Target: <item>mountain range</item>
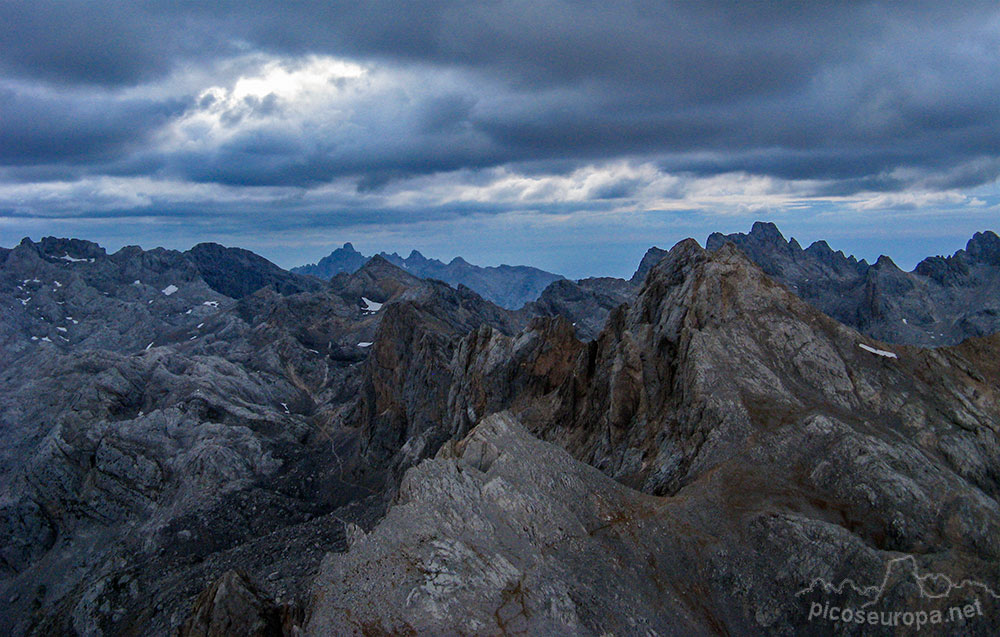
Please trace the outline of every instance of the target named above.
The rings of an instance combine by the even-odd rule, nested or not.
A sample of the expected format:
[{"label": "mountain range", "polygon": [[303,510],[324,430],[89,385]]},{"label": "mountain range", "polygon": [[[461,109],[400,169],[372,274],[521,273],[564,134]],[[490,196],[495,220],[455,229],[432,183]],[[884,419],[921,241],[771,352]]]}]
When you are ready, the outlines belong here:
[{"label": "mountain range", "polygon": [[825,313],[873,337],[888,341],[927,346],[958,343],[970,337],[991,334],[1000,330],[1000,237],[989,231],[974,234],[965,248],[950,256],[934,256],[922,260],[911,273],[903,271],[887,256],[881,256],[873,265],[834,251],[822,240],[804,249],[793,239],[786,241],[774,224],[757,222],[749,234],[710,235],[705,246],[711,251],[732,242],[767,274]]},{"label": "mountain range", "polygon": [[[873,266],[815,244],[805,249],[762,222],[745,235],[712,235],[703,249],[694,239],[645,253],[632,279],[555,280],[519,309],[504,308],[465,286],[419,276],[379,254],[325,280],[284,270],[247,251],[204,243],[186,252],[125,248],[111,255],[90,241],[48,238],[0,251],[0,608],[0,628],[13,635],[649,634],[857,634],[858,626],[810,618],[812,598],[796,595],[816,580],[879,586],[891,560],[913,555],[913,570],[981,582],[985,588],[957,588],[941,599],[922,600],[905,581],[883,588],[877,611],[971,605],[975,590],[1000,590],[1000,325],[994,323],[1000,242],[993,232],[978,233],[956,256],[927,259],[908,274],[882,258]],[[997,599],[978,595],[982,614],[961,625],[966,634],[993,635],[1000,629]]]},{"label": "mountain range", "polygon": [[[395,253],[378,253],[381,257],[393,264],[421,278],[437,279],[454,286],[463,285],[474,291],[487,300],[508,309],[516,309],[533,300],[552,282],[563,279],[562,276],[532,267],[502,265],[495,267],[482,267],[471,264],[458,256],[447,264],[439,260],[427,258],[414,249],[406,259]],[[292,268],[293,273],[309,275],[328,280],[340,273],[350,273],[357,270],[367,261],[367,257],[356,251],[351,243],[346,243],[316,263]]]},{"label": "mountain range", "polygon": [[[818,241],[803,249],[795,239],[786,240],[773,223],[756,222],[748,234],[711,234],[705,247],[712,252],[731,242],[770,277],[816,308],[867,335],[890,342],[931,347],[947,344],[956,344],[975,336],[983,336],[1000,331],[1000,238],[992,231],[976,233],[964,249],[950,256],[934,256],[923,259],[911,273],[899,269],[888,256],[881,256],[874,265],[831,249],[825,241]],[[592,339],[599,333],[610,310],[634,297],[649,270],[667,253],[655,246],[647,251],[631,279],[597,278],[561,282],[549,286],[531,306],[531,312],[565,316],[577,324],[581,336]]]}]

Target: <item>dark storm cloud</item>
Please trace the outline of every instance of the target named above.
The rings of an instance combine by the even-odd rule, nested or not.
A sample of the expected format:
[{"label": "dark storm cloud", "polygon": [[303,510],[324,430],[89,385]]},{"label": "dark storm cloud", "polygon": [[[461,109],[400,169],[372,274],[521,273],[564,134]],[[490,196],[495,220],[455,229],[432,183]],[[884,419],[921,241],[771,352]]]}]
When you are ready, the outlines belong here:
[{"label": "dark storm cloud", "polygon": [[52,94],[34,95],[0,87],[0,164],[10,167],[51,164],[65,165],[113,158],[133,149],[153,131],[184,110],[188,104],[183,100],[174,99],[159,101],[140,99],[119,99],[90,95],[83,99],[75,94],[66,95]]},{"label": "dark storm cloud", "polygon": [[[92,168],[120,174],[156,170],[177,178],[234,185],[312,185],[343,176],[357,176],[361,190],[377,188],[401,177],[510,163],[583,162],[635,156],[654,157],[666,170],[703,175],[739,170],[789,179],[831,180],[826,193],[900,189],[917,182],[942,188],[969,187],[996,180],[1000,141],[1000,14],[996,2],[681,2],[541,2],[269,2],[253,0],[210,2],[60,2],[0,3],[0,70],[21,82],[74,88],[74,97],[41,103],[16,93],[0,93],[3,164],[64,164],[98,157],[103,163]],[[210,149],[135,153],[133,144],[177,110],[175,104],[101,102],[102,91],[150,83],[188,68],[209,67],[221,58],[257,51],[277,55],[328,54],[406,70],[412,75],[453,70],[469,80],[464,85],[399,103],[401,115],[363,121],[357,138],[345,139],[337,126],[312,121],[309,128],[254,123],[252,119],[280,113],[281,105],[265,97],[230,110],[224,123],[247,128]],[[599,191],[601,197],[622,196],[627,186]]]},{"label": "dark storm cloud", "polygon": [[159,14],[142,2],[32,0],[28,2],[0,2],[0,68],[7,74],[63,84],[128,85],[160,76],[168,70],[190,36],[185,34],[186,25],[183,16]]}]

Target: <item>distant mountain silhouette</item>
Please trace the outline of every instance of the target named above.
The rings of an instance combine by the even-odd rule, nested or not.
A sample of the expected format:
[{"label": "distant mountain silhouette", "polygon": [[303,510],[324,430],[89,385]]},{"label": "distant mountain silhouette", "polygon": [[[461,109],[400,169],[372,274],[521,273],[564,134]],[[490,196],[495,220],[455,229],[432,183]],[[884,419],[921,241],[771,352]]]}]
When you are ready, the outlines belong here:
[{"label": "distant mountain silhouette", "polygon": [[[382,258],[420,278],[441,280],[453,286],[464,285],[488,300],[507,309],[517,309],[536,299],[549,284],[564,277],[534,267],[505,265],[482,267],[471,264],[458,256],[448,263],[426,257],[414,249],[406,259],[396,253],[378,253]],[[346,243],[316,263],[293,268],[292,272],[330,280],[335,274],[356,272],[369,258],[355,250],[351,243]]]}]

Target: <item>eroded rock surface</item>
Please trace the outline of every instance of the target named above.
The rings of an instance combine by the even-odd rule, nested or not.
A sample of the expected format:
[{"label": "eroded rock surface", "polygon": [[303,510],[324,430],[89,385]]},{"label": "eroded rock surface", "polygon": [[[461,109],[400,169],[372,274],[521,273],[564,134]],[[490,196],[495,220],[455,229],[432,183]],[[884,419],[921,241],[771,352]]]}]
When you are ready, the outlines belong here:
[{"label": "eroded rock surface", "polygon": [[[835,511],[819,504],[836,500],[834,474],[853,469],[855,485],[887,506],[907,506],[918,481],[926,486],[944,478],[938,471],[921,478],[922,468],[891,451],[877,470],[862,453],[851,468],[810,463],[822,451],[840,454],[874,442],[843,424],[821,417],[811,417],[781,443],[758,445],[671,497],[653,497],[634,491],[575,459],[555,445],[536,440],[507,413],[488,417],[463,440],[445,445],[435,457],[406,472],[396,503],[374,530],[353,540],[348,552],[327,557],[313,586],[316,598],[305,634],[545,634],[550,635],[857,634],[857,624],[809,619],[815,603],[844,601],[815,583],[852,581],[873,589],[849,602],[857,605],[873,599],[871,610],[921,609],[926,612],[977,603],[984,612],[960,627],[964,634],[990,635],[1000,626],[998,601],[981,588],[954,590],[930,598],[913,593],[922,574],[978,576],[996,586],[995,559],[970,547],[911,555],[900,572],[900,553],[855,533]],[[924,626],[920,634],[952,634],[957,626]],[[912,625],[885,629],[886,634],[919,634]],[[993,509],[966,486],[961,496]],[[980,522],[996,513],[980,510]],[[839,443],[852,449],[831,449]]]},{"label": "eroded rock surface", "polygon": [[279,637],[283,636],[281,612],[260,590],[249,581],[246,575],[236,571],[229,571],[199,596],[195,603],[192,615],[182,626],[178,633],[178,637],[229,637],[237,635],[248,637]]}]

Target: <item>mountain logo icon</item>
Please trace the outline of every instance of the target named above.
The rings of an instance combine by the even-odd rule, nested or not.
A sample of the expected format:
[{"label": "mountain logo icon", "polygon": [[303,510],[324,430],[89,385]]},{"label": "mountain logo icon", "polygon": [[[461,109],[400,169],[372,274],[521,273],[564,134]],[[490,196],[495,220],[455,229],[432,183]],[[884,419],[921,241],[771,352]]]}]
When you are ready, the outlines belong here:
[{"label": "mountain logo icon", "polygon": [[796,597],[820,590],[828,594],[844,595],[852,593],[866,600],[859,608],[869,608],[882,600],[886,591],[901,585],[914,587],[920,597],[926,599],[944,599],[953,595],[966,594],[978,594],[1000,601],[1000,594],[983,582],[971,579],[962,579],[956,582],[946,574],[933,572],[921,573],[914,556],[907,555],[887,561],[883,577],[877,585],[861,586],[851,579],[844,579],[836,585],[821,578],[813,579],[809,586],[797,592]]}]

